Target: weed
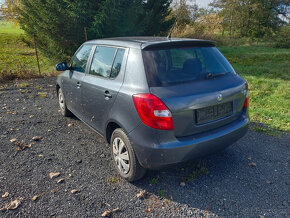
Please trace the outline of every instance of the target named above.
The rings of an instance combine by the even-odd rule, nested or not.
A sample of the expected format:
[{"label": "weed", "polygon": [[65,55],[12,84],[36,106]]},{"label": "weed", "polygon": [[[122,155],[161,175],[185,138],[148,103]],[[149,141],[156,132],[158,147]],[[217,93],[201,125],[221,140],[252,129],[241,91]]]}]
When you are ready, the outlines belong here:
[{"label": "weed", "polygon": [[149,180],[149,183],[153,185],[155,185],[159,183],[159,180],[157,178],[153,178]]},{"label": "weed", "polygon": [[116,177],[109,177],[107,180],[107,182],[112,183],[118,183],[119,181],[120,180]]}]

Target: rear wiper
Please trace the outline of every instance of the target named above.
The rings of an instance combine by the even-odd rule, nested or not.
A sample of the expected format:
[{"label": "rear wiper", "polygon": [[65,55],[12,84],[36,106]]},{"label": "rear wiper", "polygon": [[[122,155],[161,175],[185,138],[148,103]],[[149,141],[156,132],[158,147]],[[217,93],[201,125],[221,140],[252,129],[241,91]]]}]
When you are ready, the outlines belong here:
[{"label": "rear wiper", "polygon": [[215,74],[209,73],[206,75],[206,79],[210,79],[222,76],[230,72],[225,72],[223,73]]}]

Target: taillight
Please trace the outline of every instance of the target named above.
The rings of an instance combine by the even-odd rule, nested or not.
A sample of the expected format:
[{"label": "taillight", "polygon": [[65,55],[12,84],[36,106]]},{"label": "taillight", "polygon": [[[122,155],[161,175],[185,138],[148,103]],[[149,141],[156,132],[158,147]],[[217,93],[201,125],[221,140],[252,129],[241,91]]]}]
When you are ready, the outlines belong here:
[{"label": "taillight", "polygon": [[248,108],[249,94],[248,88],[248,84],[246,81],[246,96],[244,104],[244,108]]},{"label": "taillight", "polygon": [[173,126],[172,115],[168,108],[166,106],[159,98],[152,94],[135,94],[137,95],[133,95],[133,100],[137,111],[143,123],[150,127],[163,130],[173,130]]}]

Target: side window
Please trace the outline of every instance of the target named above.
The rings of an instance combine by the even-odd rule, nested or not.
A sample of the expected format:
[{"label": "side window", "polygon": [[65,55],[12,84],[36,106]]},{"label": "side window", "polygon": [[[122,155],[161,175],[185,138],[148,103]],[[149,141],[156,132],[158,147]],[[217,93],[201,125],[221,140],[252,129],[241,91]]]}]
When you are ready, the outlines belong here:
[{"label": "side window", "polygon": [[86,68],[87,63],[91,50],[93,46],[94,45],[84,45],[77,53],[73,58],[72,61],[71,67],[72,67],[74,71],[76,71],[84,73]]},{"label": "side window", "polygon": [[89,74],[103,77],[107,78],[110,77],[111,71],[112,66],[116,51],[116,48],[111,47],[99,46],[98,46],[95,51],[92,61],[91,68]]},{"label": "side window", "polygon": [[109,77],[114,78],[116,78],[120,71],[123,59],[124,53],[125,53],[125,49],[123,49],[119,48],[116,54],[114,62],[112,68],[111,76]]}]

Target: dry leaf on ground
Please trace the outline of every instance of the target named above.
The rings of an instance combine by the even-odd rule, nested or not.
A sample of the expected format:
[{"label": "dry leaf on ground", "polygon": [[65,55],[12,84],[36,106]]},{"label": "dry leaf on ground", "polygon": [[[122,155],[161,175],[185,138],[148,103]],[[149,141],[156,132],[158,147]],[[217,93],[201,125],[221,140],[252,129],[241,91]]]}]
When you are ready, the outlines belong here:
[{"label": "dry leaf on ground", "polygon": [[144,211],[148,213],[149,211],[150,213],[152,209],[150,208],[148,208]]},{"label": "dry leaf on ground", "polygon": [[35,197],[34,195],[32,199],[30,200],[35,201],[39,198],[39,195],[35,195]]},{"label": "dry leaf on ground", "polygon": [[76,193],[80,191],[79,189],[72,189],[71,192],[72,194]]},{"label": "dry leaf on ground", "polygon": [[32,139],[32,140],[37,141],[41,140],[42,138],[42,136],[34,136]]},{"label": "dry leaf on ground", "polygon": [[118,208],[116,208],[111,211],[113,212],[116,213],[114,212],[119,212],[121,210]]},{"label": "dry leaf on ground", "polygon": [[9,192],[6,192],[0,197],[5,198],[9,196]]},{"label": "dry leaf on ground", "polygon": [[256,167],[256,163],[252,162],[251,161],[248,165],[252,167]]},{"label": "dry leaf on ground", "polygon": [[58,172],[50,172],[49,175],[50,179],[52,179],[59,176],[61,174]]},{"label": "dry leaf on ground", "polygon": [[147,194],[146,190],[141,190],[136,196],[139,198],[145,198],[146,194]]},{"label": "dry leaf on ground", "polygon": [[72,127],[74,124],[73,123],[69,123],[68,126],[68,127]]},{"label": "dry leaf on ground", "polygon": [[15,200],[8,203],[4,205],[4,207],[0,209],[0,211],[14,210],[18,208],[23,200],[24,200],[23,198],[19,198]]},{"label": "dry leaf on ground", "polygon": [[57,183],[61,183],[64,182],[64,178],[60,178],[57,182]]},{"label": "dry leaf on ground", "polygon": [[102,213],[101,216],[102,217],[106,217],[110,216],[111,212],[112,211],[106,211]]},{"label": "dry leaf on ground", "polygon": [[181,182],[180,185],[181,186],[185,186],[185,182]]},{"label": "dry leaf on ground", "polygon": [[17,140],[18,139],[14,138],[9,141],[12,143],[13,143],[17,141]]}]

